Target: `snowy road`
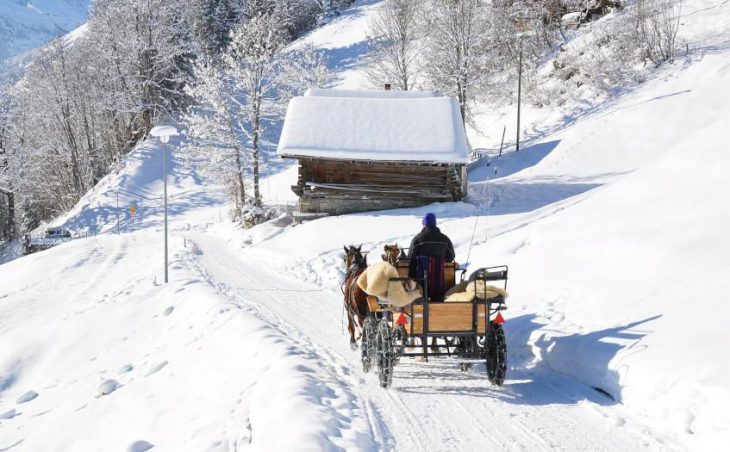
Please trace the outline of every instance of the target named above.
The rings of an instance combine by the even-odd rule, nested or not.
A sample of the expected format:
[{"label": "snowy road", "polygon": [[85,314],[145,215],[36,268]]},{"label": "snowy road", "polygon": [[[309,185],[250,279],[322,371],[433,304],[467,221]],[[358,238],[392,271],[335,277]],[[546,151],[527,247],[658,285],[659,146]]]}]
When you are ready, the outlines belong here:
[{"label": "snowy road", "polygon": [[[399,450],[478,450],[486,447],[510,450],[666,450],[674,447],[635,423],[623,408],[593,389],[540,367],[531,367],[512,354],[508,381],[500,388],[490,386],[480,367],[469,373],[459,372],[454,363],[405,361],[397,367],[393,387],[389,390],[380,389],[374,376],[362,374],[358,352],[350,350],[342,329],[342,310],[338,293],[294,280],[291,276],[281,275],[259,262],[248,262],[230,249],[229,244],[211,234],[191,233],[186,236],[194,245],[189,255],[192,264],[206,281],[233,303],[251,308],[256,316],[283,332],[299,347],[309,353],[330,376],[329,384],[348,396],[357,407],[349,412],[367,417],[371,435],[378,449]],[[508,345],[525,338],[509,336],[510,326],[507,322]]]}]

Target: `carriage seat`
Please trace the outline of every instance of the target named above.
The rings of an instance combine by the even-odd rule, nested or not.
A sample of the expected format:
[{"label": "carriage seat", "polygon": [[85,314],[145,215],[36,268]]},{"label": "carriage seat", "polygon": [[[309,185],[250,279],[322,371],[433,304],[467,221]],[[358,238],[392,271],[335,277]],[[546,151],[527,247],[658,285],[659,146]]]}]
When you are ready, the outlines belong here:
[{"label": "carriage seat", "polygon": [[499,297],[507,298],[508,294],[505,290],[499,287],[487,284],[480,279],[475,281],[465,281],[452,287],[445,295],[445,302],[471,302],[476,299],[487,300]]},{"label": "carriage seat", "polygon": [[[459,268],[459,264],[455,262],[446,262],[444,265],[444,281],[445,289],[447,292],[455,286],[456,282],[456,273]],[[397,266],[399,277],[404,278],[409,276],[410,259],[406,258],[400,258],[397,263]]]}]

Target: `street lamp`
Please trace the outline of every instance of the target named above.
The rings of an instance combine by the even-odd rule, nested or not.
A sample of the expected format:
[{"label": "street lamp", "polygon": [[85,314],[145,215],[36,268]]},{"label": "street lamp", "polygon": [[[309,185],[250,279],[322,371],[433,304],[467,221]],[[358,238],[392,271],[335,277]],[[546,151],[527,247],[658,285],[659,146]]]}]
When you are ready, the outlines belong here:
[{"label": "street lamp", "polygon": [[171,136],[176,136],[179,134],[177,129],[172,126],[155,126],[150,132],[151,136],[159,137],[163,145],[163,168],[164,190],[164,272],[164,282],[168,284],[168,225],[167,202],[167,144]]}]

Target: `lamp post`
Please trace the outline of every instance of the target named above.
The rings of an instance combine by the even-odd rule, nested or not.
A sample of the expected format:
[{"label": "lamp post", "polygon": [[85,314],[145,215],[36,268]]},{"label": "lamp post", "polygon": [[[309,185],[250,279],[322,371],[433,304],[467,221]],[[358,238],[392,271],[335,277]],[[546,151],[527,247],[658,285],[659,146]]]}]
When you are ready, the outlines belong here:
[{"label": "lamp post", "polygon": [[150,132],[151,136],[159,137],[163,145],[163,169],[164,191],[164,282],[168,284],[168,224],[167,201],[167,144],[171,136],[177,136],[178,132],[176,128],[171,126],[155,126]]}]

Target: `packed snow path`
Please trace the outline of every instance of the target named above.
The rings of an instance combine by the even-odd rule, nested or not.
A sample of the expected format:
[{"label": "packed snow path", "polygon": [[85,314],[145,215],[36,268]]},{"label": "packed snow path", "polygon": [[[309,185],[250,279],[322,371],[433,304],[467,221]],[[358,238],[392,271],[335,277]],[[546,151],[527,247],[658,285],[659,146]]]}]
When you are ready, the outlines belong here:
[{"label": "packed snow path", "polygon": [[393,386],[389,391],[380,388],[374,376],[362,374],[358,351],[351,351],[342,326],[342,302],[336,293],[293,280],[291,276],[273,273],[260,263],[240,259],[226,242],[210,234],[191,233],[187,235],[194,246],[189,255],[202,277],[233,303],[253,309],[256,315],[287,335],[298,347],[313,354],[322,366],[330,370],[340,384],[357,397],[363,414],[367,414],[373,438],[379,449],[394,450],[479,450],[487,445],[502,450],[639,450],[671,447],[634,422],[626,411],[596,390],[544,369],[522,367],[517,356],[509,357],[518,364],[512,366],[505,385],[501,388],[490,386],[482,365],[467,373],[460,372],[456,363],[435,359],[428,363],[405,361],[397,366]]},{"label": "packed snow path", "polygon": [[[686,59],[665,67],[657,78],[573,121],[551,121],[564,112],[550,108],[525,113],[536,140],[518,154],[506,154],[495,172],[478,164],[471,167],[472,203],[432,206],[462,259],[467,253],[478,206],[488,210],[478,226],[471,266],[508,263],[512,271],[507,329],[511,368],[503,388],[490,387],[481,368],[464,375],[453,364],[405,362],[398,366],[393,389],[381,390],[372,375],[364,375],[343,331],[340,294],[342,245],[358,241],[375,250],[394,240],[404,243],[416,232],[422,209],[328,218],[292,228],[270,223],[244,232],[227,224],[223,189],[205,184],[181,165],[168,165],[171,171],[172,268],[170,285],[161,285],[161,150],[146,142],[59,222],[74,230],[106,233],[116,229],[116,194],[123,209],[137,202],[137,222],[121,221],[121,229],[138,232],[81,240],[0,266],[0,450],[258,450],[487,450],[494,448],[521,450],[715,450],[728,441],[727,293],[728,287],[729,155],[724,146],[730,79],[727,38],[729,1],[690,1],[682,23],[693,50]],[[312,33],[308,40],[334,57],[342,87],[362,88],[363,73],[358,63],[367,50],[365,27],[369,2]],[[262,185],[269,199],[288,199],[297,169],[275,161]],[[487,133],[501,133],[501,121],[479,121],[491,125]],[[616,402],[590,387],[596,386],[615,396]],[[490,146],[486,137],[471,144]]]},{"label": "packed snow path", "polygon": [[[627,410],[591,388],[539,366],[529,368],[513,353],[509,378],[501,389],[489,385],[482,366],[463,374],[453,362],[405,362],[398,366],[392,389],[380,389],[375,376],[362,374],[358,352],[351,350],[342,328],[341,300],[336,290],[300,282],[291,274],[274,272],[265,262],[250,261],[203,225],[176,230],[171,241],[171,282],[160,284],[160,263],[151,252],[159,250],[160,231],[143,230],[128,234],[99,236],[70,243],[5,264],[2,271],[16,276],[4,281],[0,296],[0,347],[0,448],[7,450],[144,450],[151,446],[165,450],[385,450],[414,451],[479,450],[487,445],[504,450],[650,450],[674,448],[635,420]],[[517,351],[525,338],[518,335],[508,339]]]}]

